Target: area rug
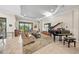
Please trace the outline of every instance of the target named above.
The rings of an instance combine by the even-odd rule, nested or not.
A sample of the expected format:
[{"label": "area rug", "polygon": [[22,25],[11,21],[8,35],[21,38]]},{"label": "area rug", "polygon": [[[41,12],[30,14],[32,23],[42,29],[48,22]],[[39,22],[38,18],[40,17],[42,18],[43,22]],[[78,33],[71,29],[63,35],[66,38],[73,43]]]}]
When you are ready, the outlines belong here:
[{"label": "area rug", "polygon": [[26,54],[30,54],[34,52],[47,45],[53,42],[53,41],[52,37],[42,34],[41,33],[41,38],[39,38],[33,43],[29,44],[25,46],[23,46],[23,53]]}]

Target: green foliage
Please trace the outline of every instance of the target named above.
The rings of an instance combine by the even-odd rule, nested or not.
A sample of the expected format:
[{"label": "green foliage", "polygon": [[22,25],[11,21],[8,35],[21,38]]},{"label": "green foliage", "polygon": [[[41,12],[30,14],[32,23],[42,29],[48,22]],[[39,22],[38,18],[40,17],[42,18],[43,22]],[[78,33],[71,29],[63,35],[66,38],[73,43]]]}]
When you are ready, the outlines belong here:
[{"label": "green foliage", "polygon": [[21,26],[20,24],[20,29],[22,32],[26,32],[30,31],[30,27],[33,27],[31,26],[33,25],[29,26],[29,23],[28,25],[22,24]]}]

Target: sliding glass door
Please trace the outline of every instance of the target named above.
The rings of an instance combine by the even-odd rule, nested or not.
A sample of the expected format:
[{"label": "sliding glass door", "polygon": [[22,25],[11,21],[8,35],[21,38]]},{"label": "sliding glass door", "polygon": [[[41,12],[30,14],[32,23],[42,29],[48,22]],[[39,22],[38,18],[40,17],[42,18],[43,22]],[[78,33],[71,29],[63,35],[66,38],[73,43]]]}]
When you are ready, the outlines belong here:
[{"label": "sliding glass door", "polygon": [[6,33],[6,18],[0,18],[0,36],[3,36],[5,38],[7,36]]},{"label": "sliding glass door", "polygon": [[20,31],[25,32],[27,31],[28,32],[32,30],[33,28],[33,24],[32,23],[24,22],[19,22],[19,27]]}]

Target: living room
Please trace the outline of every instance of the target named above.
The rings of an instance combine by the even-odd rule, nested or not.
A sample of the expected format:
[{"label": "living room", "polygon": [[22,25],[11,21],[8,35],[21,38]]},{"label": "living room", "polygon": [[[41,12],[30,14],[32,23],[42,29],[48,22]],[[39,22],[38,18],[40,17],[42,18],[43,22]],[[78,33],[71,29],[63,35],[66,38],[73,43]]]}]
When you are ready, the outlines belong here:
[{"label": "living room", "polygon": [[[1,39],[0,42],[1,40],[1,46],[0,44],[1,49],[1,53],[9,53],[14,54],[12,53],[16,54],[19,53],[24,54],[22,53],[26,54],[33,53],[61,53],[59,52],[63,50],[62,49],[68,49],[68,46],[64,46],[63,43],[62,44],[60,43],[64,41],[63,40],[64,38],[67,34],[62,35],[62,40],[63,41],[59,41],[59,37],[61,36],[56,36],[56,40],[54,43],[53,32],[51,37],[50,34],[49,30],[51,27],[55,29],[53,30],[57,30],[57,28],[65,28],[63,29],[70,31],[68,32],[73,34],[72,35],[70,34],[71,35],[68,34],[68,36],[77,39],[74,41],[78,42],[76,43],[76,47],[72,46],[74,45],[72,43],[71,46],[69,46],[72,51],[70,52],[69,51],[71,50],[67,50],[65,50],[69,52],[64,52],[62,53],[77,53],[79,52],[75,50],[78,50],[79,42],[78,44],[79,40],[79,28],[78,23],[79,25],[79,19],[78,21],[79,17],[78,18],[79,14],[79,6],[77,5],[0,5],[0,22],[1,26],[0,27],[3,29],[0,29],[1,35],[0,33],[2,41]],[[53,48],[49,48],[54,45],[57,48],[58,45],[61,45],[62,46],[60,51],[56,52],[53,52],[54,51]],[[45,52],[45,49],[41,50],[43,51],[41,52],[40,48],[41,49],[46,47],[47,46],[51,44],[53,44],[53,45],[51,45]],[[54,44],[59,43],[57,45],[57,46]],[[50,49],[52,49],[52,52],[51,51]],[[18,42],[19,40],[19,44]],[[40,52],[38,51],[40,50]],[[58,24],[59,23],[61,24]],[[47,51],[49,52],[46,52]],[[73,51],[75,52],[72,52]]]}]

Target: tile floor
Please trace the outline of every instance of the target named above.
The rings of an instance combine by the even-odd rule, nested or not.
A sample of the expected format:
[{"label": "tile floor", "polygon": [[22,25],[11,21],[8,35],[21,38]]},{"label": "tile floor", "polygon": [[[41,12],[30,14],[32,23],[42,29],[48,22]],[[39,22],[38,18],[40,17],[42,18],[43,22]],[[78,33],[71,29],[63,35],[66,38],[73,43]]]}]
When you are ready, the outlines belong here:
[{"label": "tile floor", "polygon": [[[74,48],[72,43],[70,48],[67,47],[67,45],[63,45],[63,43],[58,41],[55,42],[53,42],[49,44],[42,48],[41,48],[38,50],[32,53],[33,54],[79,54],[79,42],[77,42],[77,46],[75,47]],[[3,48],[5,49],[2,49],[2,51],[0,51],[0,53],[7,54],[23,54],[23,49],[21,36],[18,37],[14,38],[16,37],[12,38],[5,39],[5,44]]]},{"label": "tile floor", "polygon": [[75,47],[74,48],[72,43],[70,48],[67,47],[67,45],[63,45],[63,43],[61,42],[56,42],[54,43],[53,41],[52,43],[46,46],[35,52],[32,54],[79,54],[79,42],[77,42],[77,46]]}]

